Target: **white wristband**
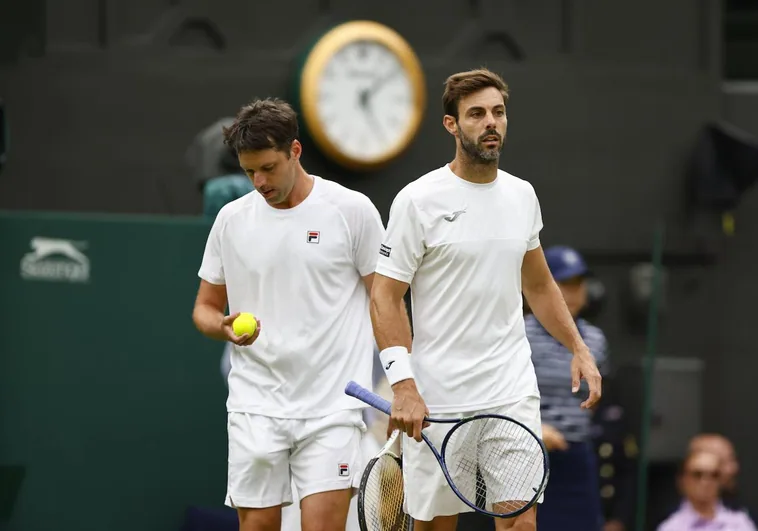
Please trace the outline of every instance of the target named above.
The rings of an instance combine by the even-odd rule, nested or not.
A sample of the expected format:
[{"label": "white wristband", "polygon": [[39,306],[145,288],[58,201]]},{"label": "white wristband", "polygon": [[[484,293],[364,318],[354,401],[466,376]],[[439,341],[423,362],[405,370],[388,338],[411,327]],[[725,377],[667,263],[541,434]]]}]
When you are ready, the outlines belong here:
[{"label": "white wristband", "polygon": [[399,346],[385,348],[380,353],[380,359],[386,376],[391,386],[400,381],[414,378],[410,362],[410,355],[405,347]]}]

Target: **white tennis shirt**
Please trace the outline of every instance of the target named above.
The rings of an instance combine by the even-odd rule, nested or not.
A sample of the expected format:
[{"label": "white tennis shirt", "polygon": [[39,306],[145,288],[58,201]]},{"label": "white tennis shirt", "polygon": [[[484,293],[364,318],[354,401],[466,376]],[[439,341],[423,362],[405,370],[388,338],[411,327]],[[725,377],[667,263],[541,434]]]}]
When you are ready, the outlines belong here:
[{"label": "white tennis shirt", "polygon": [[374,341],[369,312],[369,297],[362,277],[375,271],[378,249],[384,236],[384,228],[378,211],[366,196],[319,177],[314,177],[314,188],[302,203],[291,209],[274,209],[255,191],[224,206],[219,213],[209,234],[199,276],[211,284],[226,285],[230,313],[251,312],[261,321],[261,334],[252,346],[234,348],[231,354],[227,408],[229,412],[245,412],[283,418],[311,418],[325,416],[340,410],[365,407],[362,403],[344,394],[345,385],[352,379],[371,390]]},{"label": "white tennis shirt", "polygon": [[538,199],[532,185],[501,170],[493,183],[474,184],[457,177],[447,165],[423,176],[402,189],[393,201],[385,240],[381,247],[376,273],[410,284],[414,335],[411,360],[417,386],[431,412],[464,413],[512,403],[528,396],[539,396],[530,348],[525,332],[521,286],[521,267],[525,253],[538,247],[542,220]]}]

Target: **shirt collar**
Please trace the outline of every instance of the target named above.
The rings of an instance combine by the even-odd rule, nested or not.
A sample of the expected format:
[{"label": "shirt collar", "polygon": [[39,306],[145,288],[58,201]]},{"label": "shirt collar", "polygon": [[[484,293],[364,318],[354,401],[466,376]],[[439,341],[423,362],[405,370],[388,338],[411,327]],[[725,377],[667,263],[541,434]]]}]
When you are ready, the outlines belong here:
[{"label": "shirt collar", "polygon": [[685,514],[692,524],[700,522],[705,522],[723,524],[729,523],[728,520],[729,512],[720,501],[716,508],[715,514],[713,519],[707,520],[700,515],[688,501],[683,501],[680,511]]}]

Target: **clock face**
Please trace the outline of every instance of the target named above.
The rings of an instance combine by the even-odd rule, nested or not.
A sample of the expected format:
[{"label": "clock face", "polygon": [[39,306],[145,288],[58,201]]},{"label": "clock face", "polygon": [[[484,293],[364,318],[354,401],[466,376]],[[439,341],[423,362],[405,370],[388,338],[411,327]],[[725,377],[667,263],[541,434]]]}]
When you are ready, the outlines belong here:
[{"label": "clock face", "polygon": [[327,138],[336,148],[349,157],[358,160],[378,159],[394,151],[408,138],[409,129],[413,127],[415,96],[411,79],[396,54],[381,43],[368,40],[358,40],[346,44],[333,54],[326,64],[317,82],[316,108],[318,119]]}]

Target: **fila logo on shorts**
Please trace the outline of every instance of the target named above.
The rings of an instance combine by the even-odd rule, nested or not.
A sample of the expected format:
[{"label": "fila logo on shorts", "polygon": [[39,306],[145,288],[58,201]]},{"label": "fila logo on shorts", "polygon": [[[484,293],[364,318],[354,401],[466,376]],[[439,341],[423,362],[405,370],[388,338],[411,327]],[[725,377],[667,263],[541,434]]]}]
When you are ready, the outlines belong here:
[{"label": "fila logo on shorts", "polygon": [[350,475],[349,470],[349,465],[345,463],[342,463],[338,465],[338,475],[341,477],[346,477]]},{"label": "fila logo on shorts", "polygon": [[307,234],[307,242],[310,243],[318,244],[320,240],[320,232],[318,231],[308,231]]}]

